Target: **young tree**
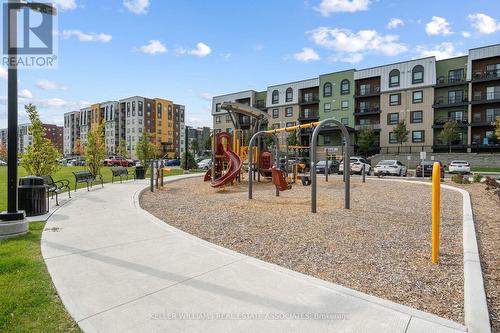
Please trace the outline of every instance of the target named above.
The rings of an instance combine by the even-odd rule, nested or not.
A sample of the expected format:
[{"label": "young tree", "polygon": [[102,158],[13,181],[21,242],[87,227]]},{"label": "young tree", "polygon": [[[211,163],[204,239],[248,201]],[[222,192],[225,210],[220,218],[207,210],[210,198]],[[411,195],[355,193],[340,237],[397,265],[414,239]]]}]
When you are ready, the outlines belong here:
[{"label": "young tree", "polygon": [[444,127],[442,131],[438,134],[438,138],[449,145],[449,151],[451,154],[451,148],[452,142],[460,138],[460,130],[458,125],[456,121],[452,119],[449,119],[444,125]]},{"label": "young tree", "polygon": [[370,148],[372,148],[375,143],[375,134],[373,130],[371,128],[367,127],[362,127],[358,135],[358,138],[357,143],[360,150],[364,152],[366,157],[366,155]]},{"label": "young tree", "polygon": [[118,146],[116,150],[116,154],[120,157],[125,158],[130,158],[130,156],[129,152],[127,148],[124,140],[121,140],[119,145]]},{"label": "young tree", "polygon": [[0,144],[0,160],[7,161],[8,155],[7,146],[3,144]]},{"label": "young tree", "polygon": [[211,150],[212,148],[212,142],[211,138],[208,138],[204,140],[203,145],[204,149],[207,150]]},{"label": "young tree", "polygon": [[195,139],[191,141],[191,149],[195,155],[197,155],[200,149],[198,140],[196,139]]},{"label": "young tree", "polygon": [[84,148],[79,138],[75,139],[73,147],[73,154],[76,155],[80,156],[81,155],[84,153]]},{"label": "young tree", "polygon": [[287,138],[287,142],[289,146],[294,146],[298,145],[298,131],[295,131],[290,133]]},{"label": "young tree", "polygon": [[188,166],[186,169],[186,153],[184,153],[181,157],[181,165],[180,167],[185,170],[191,169],[195,169],[197,166],[197,164],[192,153],[188,151],[187,154],[187,162]]},{"label": "young tree", "polygon": [[500,116],[498,116],[496,117],[495,126],[495,134],[498,140],[499,139],[500,141]]},{"label": "young tree", "polygon": [[50,175],[57,171],[60,167],[57,161],[62,156],[49,139],[45,137],[45,129],[39,117],[36,107],[32,104],[27,104],[25,108],[31,123],[29,129],[29,133],[32,137],[32,145],[27,147],[21,157],[21,164],[26,170],[29,175],[40,176]]},{"label": "young tree", "polygon": [[400,147],[402,147],[403,143],[407,142],[408,141],[408,137],[409,131],[408,131],[404,120],[402,121],[400,121],[394,129],[393,131],[395,135],[396,139],[396,142],[400,144]]},{"label": "young tree", "polygon": [[98,125],[91,128],[87,135],[87,144],[85,147],[85,162],[89,171],[95,176],[102,175],[100,171],[102,166],[102,162],[105,157],[106,151],[104,140],[104,133],[102,125]]},{"label": "young tree", "polygon": [[141,165],[147,168],[149,164],[150,160],[154,158],[157,150],[155,145],[150,141],[150,136],[145,132],[143,132],[136,147],[137,158],[140,160]]}]

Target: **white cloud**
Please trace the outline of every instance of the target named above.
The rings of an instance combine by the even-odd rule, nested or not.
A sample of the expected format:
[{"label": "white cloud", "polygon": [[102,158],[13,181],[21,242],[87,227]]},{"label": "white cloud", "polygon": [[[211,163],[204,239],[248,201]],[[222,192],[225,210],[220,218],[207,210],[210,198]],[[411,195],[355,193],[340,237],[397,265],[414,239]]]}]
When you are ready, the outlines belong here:
[{"label": "white cloud", "polygon": [[463,55],[463,53],[455,49],[455,47],[452,43],[448,42],[443,42],[443,43],[429,47],[424,45],[417,46],[416,50],[421,57],[435,56],[437,60],[445,59],[458,56]]},{"label": "white cloud", "polygon": [[226,60],[228,60],[232,57],[232,53],[221,53],[220,55]]},{"label": "white cloud", "polygon": [[358,63],[362,61],[364,57],[362,54],[358,53],[354,53],[350,55],[339,60],[349,63],[354,64]]},{"label": "white cloud", "polygon": [[67,105],[68,103],[68,102],[62,99],[58,98],[52,98],[48,99],[44,99],[39,101],[39,103],[45,106],[52,107],[63,107]]},{"label": "white cloud", "polygon": [[404,25],[404,21],[398,18],[391,18],[387,25],[387,28],[390,29],[394,29],[400,26],[402,26]]},{"label": "white cloud", "polygon": [[38,80],[36,83],[36,85],[39,89],[46,90],[65,90],[68,88],[67,87],[60,85],[52,81],[51,81],[43,79],[42,80]]},{"label": "white cloud", "polygon": [[314,9],[318,11],[324,16],[328,16],[332,13],[337,12],[350,12],[350,13],[354,12],[367,10],[371,0],[322,0],[319,6]]},{"label": "white cloud", "polygon": [[8,78],[8,73],[7,68],[6,68],[2,66],[1,68],[0,66],[0,79],[3,80],[7,80]]},{"label": "white cloud", "polygon": [[450,24],[445,18],[437,16],[433,16],[430,22],[427,23],[425,29],[427,34],[430,35],[449,35],[453,33]]},{"label": "white cloud", "polygon": [[33,98],[33,94],[27,89],[25,89],[21,90],[18,94],[18,97],[21,98],[31,99]]},{"label": "white cloud", "polygon": [[200,97],[203,99],[208,101],[212,101],[212,99],[214,95],[215,94],[207,93],[209,92],[204,92],[200,94]]},{"label": "white cloud", "polygon": [[461,33],[464,38],[468,38],[471,37],[471,33],[467,31],[465,31],[461,32]]},{"label": "white cloud", "polygon": [[123,4],[127,9],[129,11],[135,14],[146,14],[149,8],[150,4],[150,0],[123,0]]},{"label": "white cloud", "polygon": [[73,10],[77,8],[77,5],[75,0],[52,0],[52,4],[53,2],[56,6],[58,8],[61,10]]},{"label": "white cloud", "polygon": [[197,44],[195,49],[188,50],[184,48],[180,47],[176,49],[177,54],[184,55],[186,54],[200,57],[204,57],[208,55],[212,52],[211,48],[206,44],[202,42],[197,43]]},{"label": "white cloud", "polygon": [[140,47],[140,51],[146,54],[154,55],[168,52],[167,48],[166,47],[161,41],[157,40],[150,40],[148,44]]},{"label": "white cloud", "polygon": [[319,27],[311,31],[307,32],[315,44],[338,52],[351,53],[375,52],[390,56],[394,56],[407,51],[406,45],[397,42],[400,36],[395,35],[382,35],[373,30],[362,30],[357,32],[353,32],[348,29],[344,29],[324,27]]},{"label": "white cloud", "polygon": [[320,60],[320,56],[319,55],[314,49],[310,48],[302,48],[302,52],[294,53],[293,55],[294,59],[301,62],[308,62]]},{"label": "white cloud", "polygon": [[498,22],[493,18],[485,14],[481,13],[472,14],[468,15],[468,19],[472,22],[472,27],[476,29],[479,33],[484,34],[491,34],[497,31],[500,31],[500,22]]},{"label": "white cloud", "polygon": [[63,37],[67,39],[73,37],[77,37],[80,41],[85,42],[101,42],[106,43],[110,41],[111,41],[112,37],[111,35],[103,33],[98,34],[94,33],[85,33],[79,30],[64,30],[63,33]]}]

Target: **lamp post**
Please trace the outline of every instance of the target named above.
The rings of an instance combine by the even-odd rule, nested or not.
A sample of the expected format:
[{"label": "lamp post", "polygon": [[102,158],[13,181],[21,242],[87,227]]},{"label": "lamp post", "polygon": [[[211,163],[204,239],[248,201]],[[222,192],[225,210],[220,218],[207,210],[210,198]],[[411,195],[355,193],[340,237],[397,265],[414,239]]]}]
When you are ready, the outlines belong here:
[{"label": "lamp post", "polygon": [[8,12],[3,16],[7,18],[7,29],[8,71],[8,142],[7,181],[8,185],[7,202],[7,211],[0,214],[0,221],[15,221],[24,220],[24,211],[18,211],[17,192],[17,178],[18,174],[17,165],[18,143],[18,83],[17,58],[18,54],[17,47],[17,15],[19,10],[24,7],[37,11],[43,14],[56,15],[56,10],[55,8],[43,3],[26,2],[18,0],[9,0],[6,7]]}]

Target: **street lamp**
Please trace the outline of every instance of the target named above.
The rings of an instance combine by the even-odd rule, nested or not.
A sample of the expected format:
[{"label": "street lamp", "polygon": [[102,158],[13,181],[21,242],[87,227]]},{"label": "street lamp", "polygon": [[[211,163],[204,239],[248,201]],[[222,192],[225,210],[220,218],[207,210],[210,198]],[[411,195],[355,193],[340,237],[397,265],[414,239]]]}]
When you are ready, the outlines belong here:
[{"label": "street lamp", "polygon": [[[35,2],[29,2],[17,0],[10,0],[7,4],[7,39],[9,64],[8,69],[8,161],[7,170],[8,184],[7,211],[0,214],[0,220],[5,221],[15,221],[24,220],[24,211],[18,211],[17,192],[17,178],[18,174],[17,169],[18,139],[18,91],[17,58],[18,54],[17,50],[17,11],[24,7],[44,14],[56,16],[56,9],[48,4]],[[16,41],[15,46],[12,46],[12,41]],[[0,237],[2,236],[2,232],[0,228]]]}]

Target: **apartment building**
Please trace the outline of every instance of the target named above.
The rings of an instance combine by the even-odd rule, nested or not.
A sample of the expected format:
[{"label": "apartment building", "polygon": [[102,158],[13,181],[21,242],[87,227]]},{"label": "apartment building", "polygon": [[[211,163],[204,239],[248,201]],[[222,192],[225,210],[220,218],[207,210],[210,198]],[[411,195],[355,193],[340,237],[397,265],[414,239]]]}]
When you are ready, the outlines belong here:
[{"label": "apartment building", "polygon": [[[42,124],[45,130],[45,138],[49,139],[55,147],[63,154],[63,127],[52,124]],[[21,154],[25,152],[25,149],[33,143],[33,138],[29,131],[30,123],[26,123],[18,125],[18,152]],[[8,129],[0,129],[0,143],[7,146],[8,142]]]},{"label": "apartment building", "polygon": [[242,129],[244,135],[249,141],[250,119],[248,116],[238,115],[236,119],[232,119],[226,110],[221,110],[221,104],[225,102],[235,102],[243,104],[250,105],[260,108],[265,108],[266,102],[266,92],[257,92],[253,90],[248,90],[246,91],[238,92],[214,97],[212,101],[212,108],[211,112],[214,120],[213,128],[216,133],[224,131],[232,133],[235,127],[234,122],[237,122],[240,129]]},{"label": "apartment building", "polygon": [[[257,106],[269,114],[269,128],[276,128],[330,118],[334,118],[346,125],[356,149],[357,133],[363,128],[370,128],[375,134],[376,142],[369,153],[386,152],[415,152],[420,151],[437,152],[449,150],[449,144],[440,138],[440,134],[448,120],[456,121],[459,128],[459,138],[452,143],[452,150],[459,152],[500,151],[500,141],[495,137],[493,121],[500,113],[500,44],[470,49],[468,55],[437,61],[433,56],[358,70],[354,69],[324,74],[316,78],[267,87],[265,98],[257,102],[258,92],[251,90],[214,97],[212,108],[215,130],[232,132],[234,125],[233,120],[219,107],[222,102],[237,102]],[[341,134],[336,128],[322,132],[319,144],[326,147],[341,148]],[[408,140],[402,144],[397,142],[394,130],[398,123],[404,121],[408,132]],[[307,146],[310,141],[311,130],[301,130],[299,143]],[[240,115],[239,127],[246,131],[250,120]]]},{"label": "apartment building", "polygon": [[[108,101],[94,104],[89,107],[80,110],[78,123],[65,122],[65,129],[67,133],[74,132],[75,136],[65,135],[66,144],[65,156],[75,153],[69,148],[76,138],[80,138],[81,144],[86,145],[88,132],[93,126],[103,125],[106,150],[107,155],[117,154],[118,148],[121,144],[126,148],[132,158],[137,158],[136,147],[143,133],[147,133],[151,141],[157,148],[158,155],[170,158],[178,158],[184,151],[181,145],[184,141],[184,127],[185,109],[184,105],[175,104],[171,101],[159,98],[152,99],[140,96],[133,96],[116,101]],[[66,113],[64,119],[71,119],[72,113]]]},{"label": "apartment building", "polygon": [[64,116],[63,143],[63,153],[66,157],[74,154],[75,140],[80,139],[80,111],[67,112]]}]

